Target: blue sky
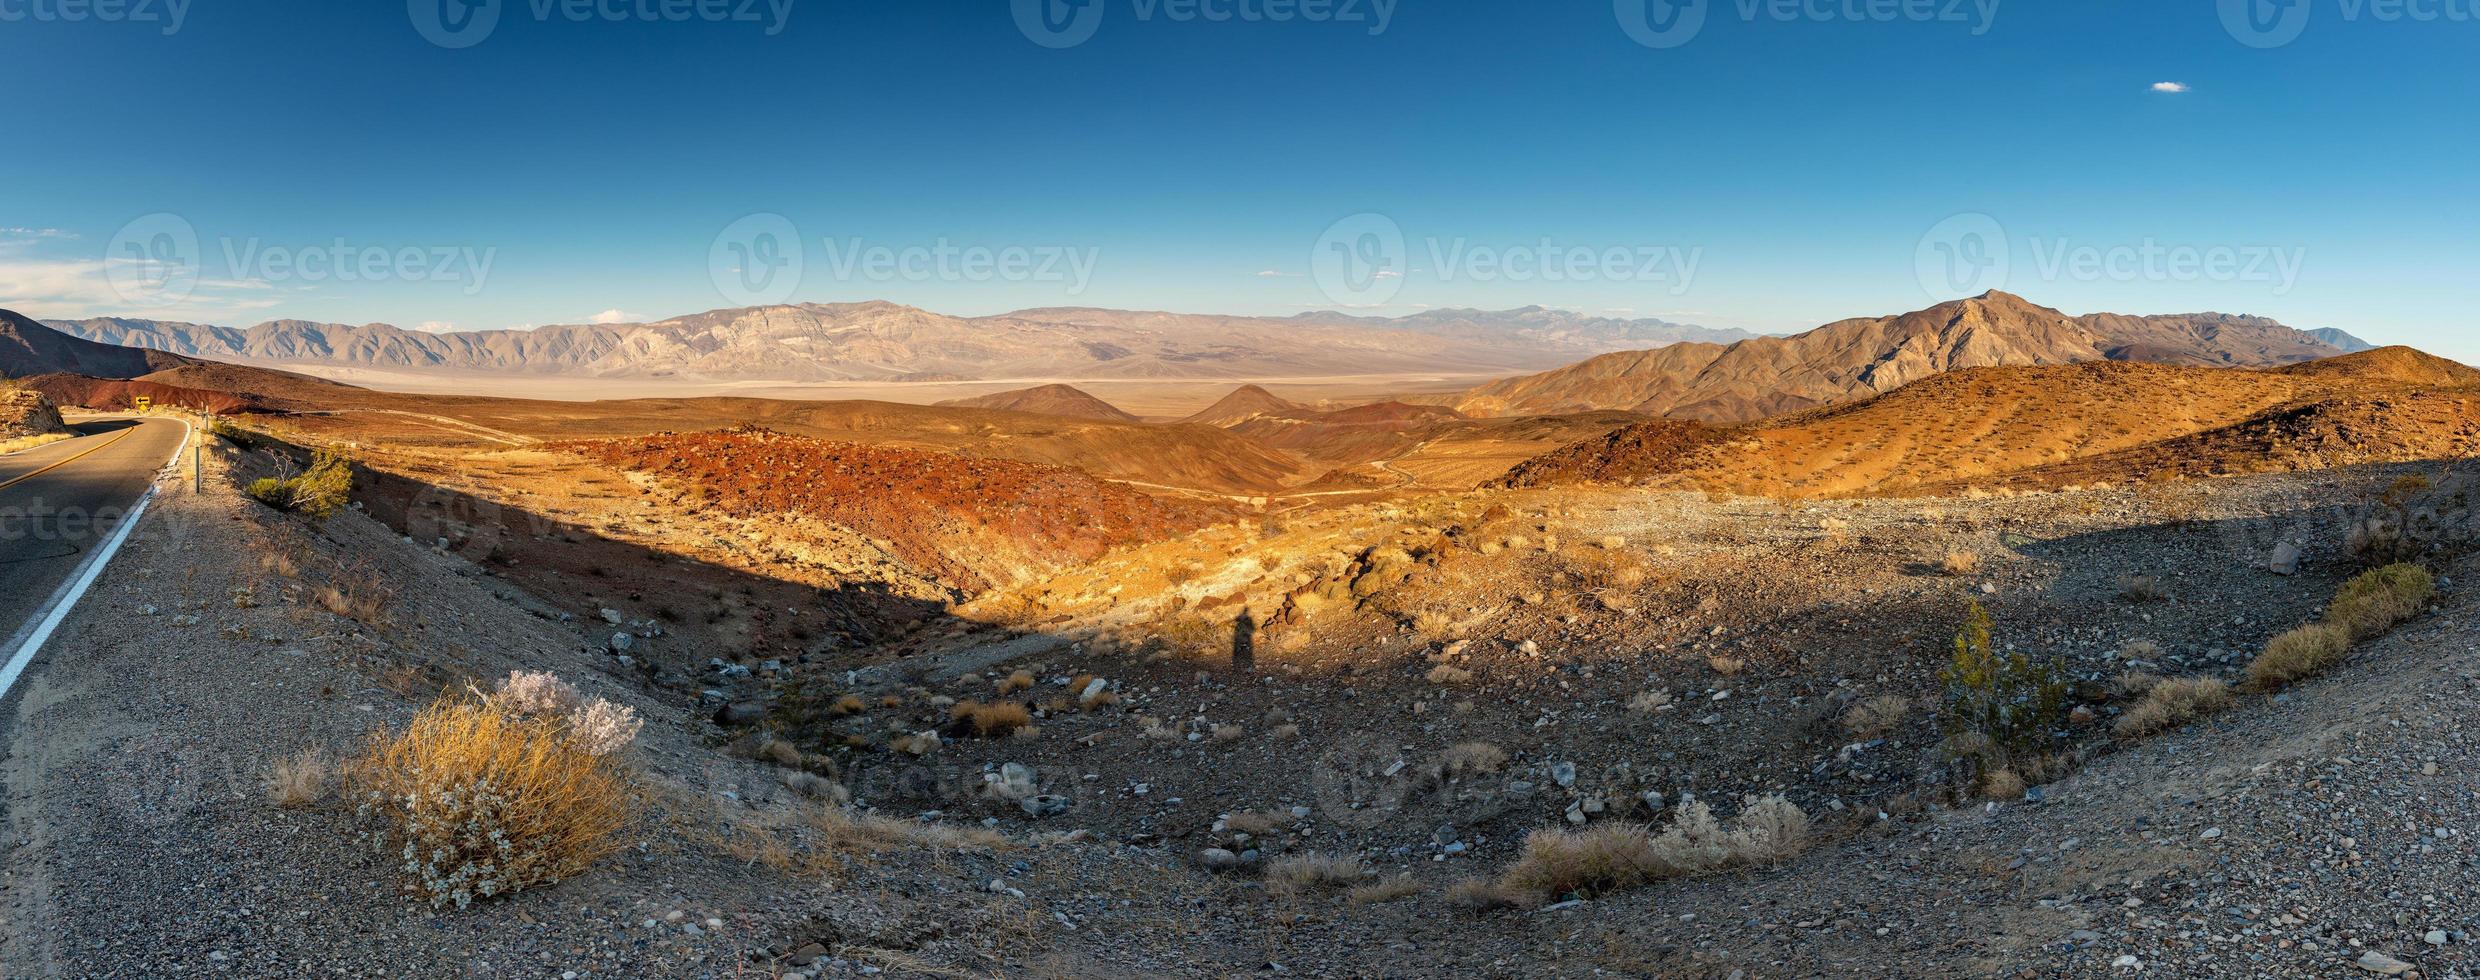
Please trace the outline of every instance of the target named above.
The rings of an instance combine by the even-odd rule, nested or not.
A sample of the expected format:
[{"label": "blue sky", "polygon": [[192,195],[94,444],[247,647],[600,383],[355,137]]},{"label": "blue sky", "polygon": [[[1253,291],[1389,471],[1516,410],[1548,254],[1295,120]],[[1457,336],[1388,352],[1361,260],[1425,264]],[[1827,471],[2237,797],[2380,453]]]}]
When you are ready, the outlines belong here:
[{"label": "blue sky", "polygon": [[[695,312],[756,298],[831,301],[883,298],[964,315],[1064,304],[1264,314],[1532,304],[1777,331],[1916,308],[1959,290],[2002,287],[2069,312],[2251,312],[2480,360],[2469,311],[2480,298],[2480,200],[2472,180],[2480,136],[2480,26],[2466,0],[2425,0],[2399,18],[2344,0],[2285,0],[2307,15],[2295,39],[2266,48],[2244,43],[2210,3],[1891,0],[1711,0],[1698,31],[1663,34],[1664,0],[1523,5],[1364,0],[1091,0],[1092,35],[1064,48],[1036,43],[1006,2],[707,0],[711,21],[683,0],[503,0],[487,33],[424,35],[423,3],[197,4],[152,0],[126,16],[64,20],[57,0],[0,0],[0,54],[20,85],[0,109],[15,143],[0,168],[0,301],[38,317],[122,313],[235,324],[280,317],[469,329]],[[752,213],[783,233],[769,252],[717,238]],[[191,277],[128,280],[129,256],[147,254]],[[323,273],[384,256],[372,279]]]}]

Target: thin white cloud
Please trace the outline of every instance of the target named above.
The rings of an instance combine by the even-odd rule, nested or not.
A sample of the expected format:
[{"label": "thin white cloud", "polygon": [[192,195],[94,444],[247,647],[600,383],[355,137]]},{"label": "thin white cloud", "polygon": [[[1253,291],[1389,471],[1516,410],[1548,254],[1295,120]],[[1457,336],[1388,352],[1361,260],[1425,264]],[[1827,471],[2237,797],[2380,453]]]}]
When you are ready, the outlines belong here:
[{"label": "thin white cloud", "polygon": [[2190,92],[2190,88],[2187,84],[2174,81],[2164,81],[2151,84],[2151,90],[2158,93],[2178,94]]},{"label": "thin white cloud", "polygon": [[0,259],[0,306],[39,318],[80,318],[115,315],[204,322],[230,322],[273,307],[280,302],[272,285],[259,280],[197,279],[184,298],[172,303],[157,305],[144,303],[145,295],[129,296],[114,285],[110,273],[114,263],[95,259]]},{"label": "thin white cloud", "polygon": [[1269,269],[1254,273],[1254,276],[1260,278],[1287,278],[1296,277],[1296,275],[1282,272],[1277,270]]},{"label": "thin white cloud", "polygon": [[458,331],[456,326],[453,322],[435,321],[425,321],[412,328],[416,331],[427,333],[439,334],[452,333]]},{"label": "thin white cloud", "polygon": [[628,312],[618,308],[613,308],[594,314],[589,321],[596,324],[616,324],[642,322],[644,318],[641,314]]}]

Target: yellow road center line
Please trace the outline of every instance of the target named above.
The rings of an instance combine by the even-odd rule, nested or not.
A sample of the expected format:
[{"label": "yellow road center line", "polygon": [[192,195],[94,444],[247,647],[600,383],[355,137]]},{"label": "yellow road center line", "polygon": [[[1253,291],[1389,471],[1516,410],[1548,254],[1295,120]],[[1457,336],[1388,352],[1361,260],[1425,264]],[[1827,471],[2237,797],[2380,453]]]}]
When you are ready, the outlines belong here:
[{"label": "yellow road center line", "polygon": [[142,423],[128,428],[97,445],[18,477],[0,483],[0,490],[4,490],[53,470],[69,464],[108,447],[134,433],[141,427]]}]

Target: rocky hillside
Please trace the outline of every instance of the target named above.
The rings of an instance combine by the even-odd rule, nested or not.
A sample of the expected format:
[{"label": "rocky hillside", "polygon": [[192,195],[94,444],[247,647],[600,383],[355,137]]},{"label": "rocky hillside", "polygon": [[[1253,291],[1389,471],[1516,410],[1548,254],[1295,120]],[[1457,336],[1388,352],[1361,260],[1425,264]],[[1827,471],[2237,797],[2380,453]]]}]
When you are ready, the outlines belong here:
[{"label": "rocky hillside", "polygon": [[1122,422],[1138,422],[1139,418],[1073,386],[1062,384],[1052,384],[974,397],[939,402],[937,406],[991,409],[1075,418],[1086,418]]},{"label": "rocky hillside", "polygon": [[561,446],[634,473],[646,474],[677,494],[682,507],[711,508],[733,517],[830,522],[884,543],[894,554],[966,593],[1014,581],[1066,564],[1089,560],[1118,545],[1153,540],[1225,519],[1224,508],[1154,498],[1073,468],[787,436],[757,428],[722,433],[659,436],[566,444]]},{"label": "rocky hillside", "polygon": [[64,334],[12,311],[0,310],[0,378],[19,378],[52,373],[65,373],[107,378],[126,379],[189,363],[189,359],[156,351],[146,351],[100,343]]},{"label": "rocky hillside", "polygon": [[1844,320],[1793,337],[1755,339],[1726,346],[1688,343],[1653,350],[1614,353],[1546,373],[1496,382],[1470,391],[1453,404],[1469,415],[1541,414],[1594,409],[1619,409],[1704,421],[1743,421],[1879,395],[1942,372],[1972,367],[2060,365],[2106,360],[2198,366],[2247,367],[2291,364],[2344,353],[2339,347],[2267,319],[2219,314],[2140,317],[2106,314],[2072,317],[2012,295],[1996,292],[1897,316]]},{"label": "rocky hillside", "polygon": [[2393,348],[2271,371],[2099,362],[2065,366],[1972,368],[1941,374],[1859,403],[1786,416],[1753,426],[1720,429],[1672,420],[1641,425],[1537,457],[1517,467],[1501,482],[1517,486],[1586,483],[1646,484],[1771,496],[1840,496],[2002,485],[2051,486],[2190,478],[2466,457],[2480,451],[2480,373],[2415,351]]},{"label": "rocky hillside", "polygon": [[1081,377],[1126,379],[1328,375],[1396,371],[1492,372],[1542,369],[1601,352],[1689,339],[1731,339],[1744,335],[1652,320],[1612,320],[1531,308],[1497,313],[1467,310],[1390,320],[1327,314],[1266,318],[1068,308],[963,319],[882,301],[723,309],[647,323],[553,325],[533,329],[432,333],[381,324],[349,325],[279,319],[244,328],[114,317],[52,322],[58,329],[99,342],[240,363],[609,377],[666,377],[729,381],[898,381]]}]

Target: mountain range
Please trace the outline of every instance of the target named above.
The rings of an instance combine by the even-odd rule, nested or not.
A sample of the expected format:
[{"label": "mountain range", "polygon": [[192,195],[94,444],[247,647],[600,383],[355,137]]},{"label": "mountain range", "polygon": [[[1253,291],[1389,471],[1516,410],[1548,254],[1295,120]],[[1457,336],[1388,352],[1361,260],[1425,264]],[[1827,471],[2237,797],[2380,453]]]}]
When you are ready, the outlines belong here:
[{"label": "mountain range", "polygon": [[667,377],[716,382],[953,381],[1000,379],[1194,379],[1319,376],[1409,372],[1490,374],[1550,368],[1593,354],[1689,341],[1727,344],[1753,335],[1649,319],[1612,319],[1534,307],[1506,311],[1442,310],[1389,319],[1318,313],[1272,318],[1068,308],[1041,309],[963,319],[884,301],[723,309],[647,323],[556,325],[531,329],[433,333],[380,324],[352,325],[277,319],[246,328],[117,317],[47,321],[48,325],[82,339],[228,362],[272,366],[625,378]]},{"label": "mountain range", "polygon": [[1761,337],[1728,344],[1684,342],[1656,349],[1610,353],[1542,373],[1503,380],[1439,399],[1469,416],[1532,415],[1611,409],[1713,422],[1739,422],[1871,397],[1947,371],[1971,367],[2064,365],[2098,361],[2126,361],[2201,367],[2268,367],[2298,363],[2370,348],[2365,342],[2338,331],[2313,334],[2258,317],[2213,313],[2155,316],[2100,313],[2073,317],[2007,293],[1993,292],[1900,315],[1842,320],[1790,337]]}]

